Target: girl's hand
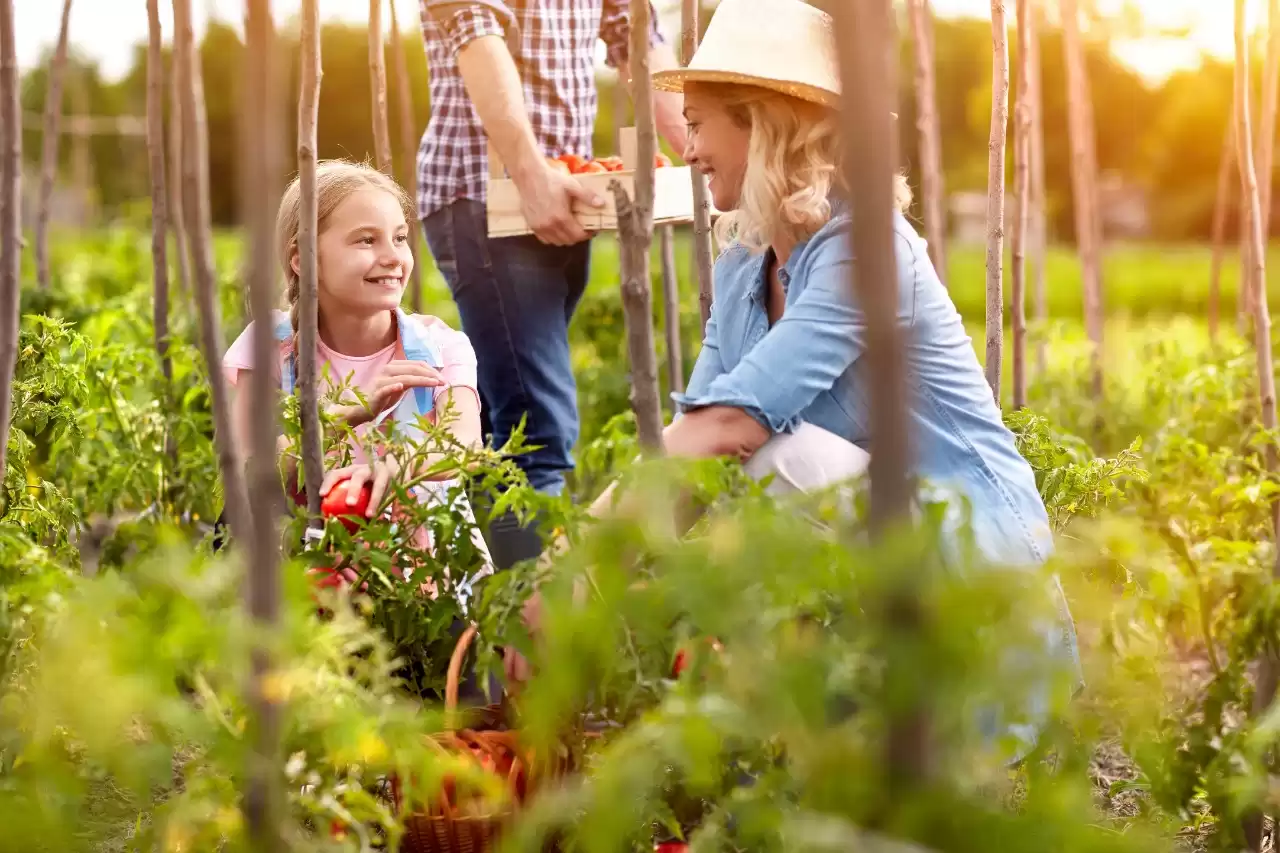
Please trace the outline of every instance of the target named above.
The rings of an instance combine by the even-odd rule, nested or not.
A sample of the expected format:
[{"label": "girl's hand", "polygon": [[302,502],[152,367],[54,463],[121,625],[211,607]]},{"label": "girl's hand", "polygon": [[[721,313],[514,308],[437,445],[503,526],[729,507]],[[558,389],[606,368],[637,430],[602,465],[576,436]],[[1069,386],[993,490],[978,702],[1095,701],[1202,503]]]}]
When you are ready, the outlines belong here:
[{"label": "girl's hand", "polygon": [[364,485],[370,481],[372,485],[366,516],[371,519],[375,516],[386,493],[390,481],[401,474],[401,466],[392,454],[388,454],[372,464],[348,466],[330,471],[326,475],[319,490],[322,498],[339,482],[350,480],[346,492],[347,506],[354,506]]},{"label": "girl's hand", "polygon": [[393,360],[384,367],[375,380],[373,390],[367,395],[370,419],[395,404],[407,389],[419,387],[438,387],[445,384],[445,380],[438,370],[418,361],[402,360]]}]

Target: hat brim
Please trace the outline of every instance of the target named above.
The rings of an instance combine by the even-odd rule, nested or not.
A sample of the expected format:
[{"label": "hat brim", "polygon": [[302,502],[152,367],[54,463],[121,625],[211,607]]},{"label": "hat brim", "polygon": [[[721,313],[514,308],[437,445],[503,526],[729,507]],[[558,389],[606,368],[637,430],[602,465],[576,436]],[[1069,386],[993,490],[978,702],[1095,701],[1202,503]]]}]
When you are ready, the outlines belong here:
[{"label": "hat brim", "polygon": [[[660,71],[653,74],[651,84],[654,89],[668,92],[683,93],[686,84],[692,82],[719,83],[756,86],[835,109],[840,107],[840,94],[816,86],[735,72],[701,69],[681,68]],[[889,116],[895,120],[899,117],[892,111]]]}]

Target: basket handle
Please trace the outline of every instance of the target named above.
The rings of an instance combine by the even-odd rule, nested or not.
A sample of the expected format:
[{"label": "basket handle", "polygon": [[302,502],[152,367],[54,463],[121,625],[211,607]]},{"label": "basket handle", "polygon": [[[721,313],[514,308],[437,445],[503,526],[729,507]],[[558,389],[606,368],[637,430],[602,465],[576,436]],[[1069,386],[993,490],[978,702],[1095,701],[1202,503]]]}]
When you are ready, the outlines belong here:
[{"label": "basket handle", "polygon": [[452,653],[447,671],[445,691],[445,708],[446,714],[449,718],[456,713],[458,698],[460,676],[463,662],[466,654],[477,632],[477,627],[474,623],[469,625],[459,638]]}]

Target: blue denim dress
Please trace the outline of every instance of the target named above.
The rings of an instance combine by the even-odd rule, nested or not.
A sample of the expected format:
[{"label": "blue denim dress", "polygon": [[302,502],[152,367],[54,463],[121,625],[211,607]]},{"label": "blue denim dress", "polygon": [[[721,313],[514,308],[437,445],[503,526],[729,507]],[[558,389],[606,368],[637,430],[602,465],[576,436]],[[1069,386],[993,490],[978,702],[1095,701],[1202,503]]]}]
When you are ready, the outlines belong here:
[{"label": "blue denim dress", "polygon": [[[865,369],[866,318],[850,290],[853,261],[848,207],[837,203],[833,218],[812,237],[797,246],[777,274],[785,292],[785,311],[771,329],[767,318],[767,258],[734,243],[718,257],[714,270],[715,298],[703,345],[685,393],[672,395],[683,412],[711,405],[736,406],[749,414],[774,434],[791,431],[801,422],[813,423],[869,451],[869,386]],[[1045,562],[1053,548],[1051,527],[1030,466],[1017,450],[1013,433],[1005,426],[961,318],[927,255],[925,243],[901,213],[895,213],[894,234],[897,268],[897,317],[905,339],[913,471],[925,484],[967,500],[974,543],[987,559],[999,565],[1030,568]],[[1058,610],[1056,622],[1045,630],[1050,651],[1066,660],[1078,689],[1081,682],[1075,630],[1056,577],[1051,592]]]}]

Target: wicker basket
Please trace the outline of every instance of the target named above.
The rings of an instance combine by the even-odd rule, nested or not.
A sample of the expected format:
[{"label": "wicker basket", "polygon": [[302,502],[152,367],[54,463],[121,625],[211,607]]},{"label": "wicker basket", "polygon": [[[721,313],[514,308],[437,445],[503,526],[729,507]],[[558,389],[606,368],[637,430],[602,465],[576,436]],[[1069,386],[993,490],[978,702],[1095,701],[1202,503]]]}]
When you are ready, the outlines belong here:
[{"label": "wicker basket", "polygon": [[[570,769],[572,761],[563,755],[535,757],[531,750],[521,748],[516,732],[492,729],[453,728],[456,717],[460,675],[466,652],[477,633],[473,624],[459,638],[451,657],[446,680],[445,710],[448,730],[434,738],[441,749],[453,752],[467,752],[491,759],[495,767],[508,766],[505,777],[517,796],[488,813],[478,814],[450,803],[447,797],[441,797],[427,808],[403,817],[404,833],[399,849],[404,853],[487,853],[495,848],[499,835],[513,816],[519,801],[533,791],[540,781],[565,775]],[[500,706],[490,705],[480,710],[482,725],[496,725],[504,716]],[[403,801],[398,780],[392,778],[392,793],[397,809],[401,809]]]}]

